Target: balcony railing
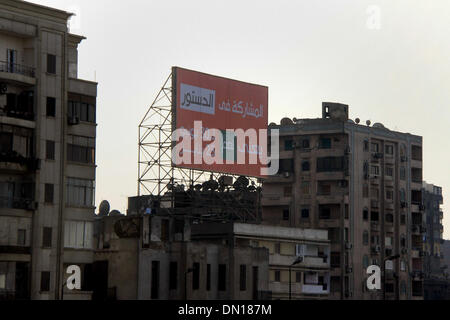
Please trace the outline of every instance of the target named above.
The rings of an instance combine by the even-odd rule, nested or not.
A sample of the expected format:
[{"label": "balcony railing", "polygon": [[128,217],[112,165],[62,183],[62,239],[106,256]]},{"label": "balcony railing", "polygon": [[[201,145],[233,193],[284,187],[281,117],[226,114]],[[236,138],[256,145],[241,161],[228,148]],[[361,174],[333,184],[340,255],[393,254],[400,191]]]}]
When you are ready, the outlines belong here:
[{"label": "balcony railing", "polygon": [[18,64],[2,61],[0,61],[0,72],[4,72],[9,73],[18,74],[30,77],[35,77],[35,68]]},{"label": "balcony railing", "polygon": [[13,197],[0,196],[0,208],[7,209],[31,210],[35,210],[35,204],[33,200],[32,199],[20,198],[11,198]]}]

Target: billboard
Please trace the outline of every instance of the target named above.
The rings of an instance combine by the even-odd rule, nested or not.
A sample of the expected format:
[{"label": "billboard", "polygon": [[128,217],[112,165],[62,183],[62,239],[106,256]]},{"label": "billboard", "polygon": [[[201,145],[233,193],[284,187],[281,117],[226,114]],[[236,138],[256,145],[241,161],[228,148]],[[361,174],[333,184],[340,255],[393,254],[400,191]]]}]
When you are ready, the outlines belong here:
[{"label": "billboard", "polygon": [[[172,86],[173,130],[189,132],[192,140],[190,146],[179,147],[181,139],[175,137],[173,147],[178,146],[172,156],[173,164],[178,167],[198,170],[256,177],[261,177],[261,168],[267,166],[258,158],[255,164],[254,156],[266,154],[267,144],[268,108],[268,87],[229,79],[177,67],[173,67],[172,74]],[[211,149],[212,142],[217,141],[215,136],[211,138],[210,133],[219,131],[222,133],[221,148],[215,148],[212,153],[216,160],[223,160],[212,163],[196,157]],[[201,141],[201,151],[193,140],[201,135],[206,141]],[[253,133],[257,133],[257,139],[249,138]],[[242,139],[242,132],[247,135]],[[182,162],[181,158],[187,160]]]}]

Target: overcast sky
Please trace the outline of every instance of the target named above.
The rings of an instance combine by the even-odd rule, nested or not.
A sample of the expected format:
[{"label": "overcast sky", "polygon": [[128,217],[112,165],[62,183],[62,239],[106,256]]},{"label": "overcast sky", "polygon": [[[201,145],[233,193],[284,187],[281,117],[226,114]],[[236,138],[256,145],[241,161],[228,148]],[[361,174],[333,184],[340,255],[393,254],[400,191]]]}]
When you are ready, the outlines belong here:
[{"label": "overcast sky", "polygon": [[[137,135],[139,123],[170,71],[171,66],[178,66],[249,82],[269,86],[269,121],[278,122],[283,117],[321,117],[321,102],[331,101],[349,104],[351,118],[381,122],[390,129],[424,136],[424,180],[444,187],[444,197],[450,193],[450,131],[449,127],[450,71],[450,0],[395,0],[377,1],[354,0],[262,1],[235,0],[219,1],[85,0],[34,0],[33,2],[78,13],[70,31],[87,37],[80,47],[79,77],[99,82],[98,104],[97,175],[96,204],[105,199],[109,200],[113,209],[126,211],[128,196],[137,195]],[[450,218],[445,218],[446,238],[450,238]]]}]

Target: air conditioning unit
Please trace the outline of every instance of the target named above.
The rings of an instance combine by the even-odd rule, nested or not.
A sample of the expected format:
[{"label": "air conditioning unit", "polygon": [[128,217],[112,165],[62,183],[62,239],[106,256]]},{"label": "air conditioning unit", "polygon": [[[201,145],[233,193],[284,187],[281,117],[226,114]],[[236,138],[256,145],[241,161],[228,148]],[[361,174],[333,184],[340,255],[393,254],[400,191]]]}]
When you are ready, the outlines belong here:
[{"label": "air conditioning unit", "polygon": [[351,274],[353,272],[353,268],[351,267],[347,267],[346,269],[346,273],[349,274]]},{"label": "air conditioning unit", "polygon": [[345,245],[346,250],[351,250],[353,247],[351,243],[347,242]]},{"label": "air conditioning unit", "polygon": [[71,125],[77,125],[81,122],[80,121],[79,117],[68,117],[68,124]]},{"label": "air conditioning unit", "polygon": [[380,253],[381,249],[381,246],[379,245],[375,245],[377,246],[373,246],[375,247],[373,248],[375,253]]}]

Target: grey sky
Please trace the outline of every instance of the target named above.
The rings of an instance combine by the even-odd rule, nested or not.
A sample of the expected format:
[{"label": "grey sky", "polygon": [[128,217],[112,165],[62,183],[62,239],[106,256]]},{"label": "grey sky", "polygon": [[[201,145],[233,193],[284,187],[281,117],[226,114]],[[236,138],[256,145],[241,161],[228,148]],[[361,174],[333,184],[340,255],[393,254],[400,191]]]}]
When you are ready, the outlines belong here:
[{"label": "grey sky", "polygon": [[[270,98],[269,107],[269,121],[278,121],[283,117],[321,117],[321,101],[333,101],[349,104],[351,117],[381,122],[390,129],[422,135],[424,139],[424,180],[443,187],[444,199],[450,192],[449,160],[450,156],[449,116],[450,82],[450,0],[402,0],[370,1],[360,0],[256,1],[230,0],[226,1],[198,0],[185,1],[97,0],[34,0],[33,2],[79,13],[73,32],[84,35],[88,38],[80,47],[80,78],[99,81],[97,163],[97,203],[107,198],[113,208],[125,211],[127,204],[127,196],[135,195],[137,187],[137,125],[174,65],[268,86]],[[381,10],[380,30],[368,28],[367,24],[372,15],[367,10],[373,4]],[[450,218],[445,218],[445,236],[450,239]]]}]

